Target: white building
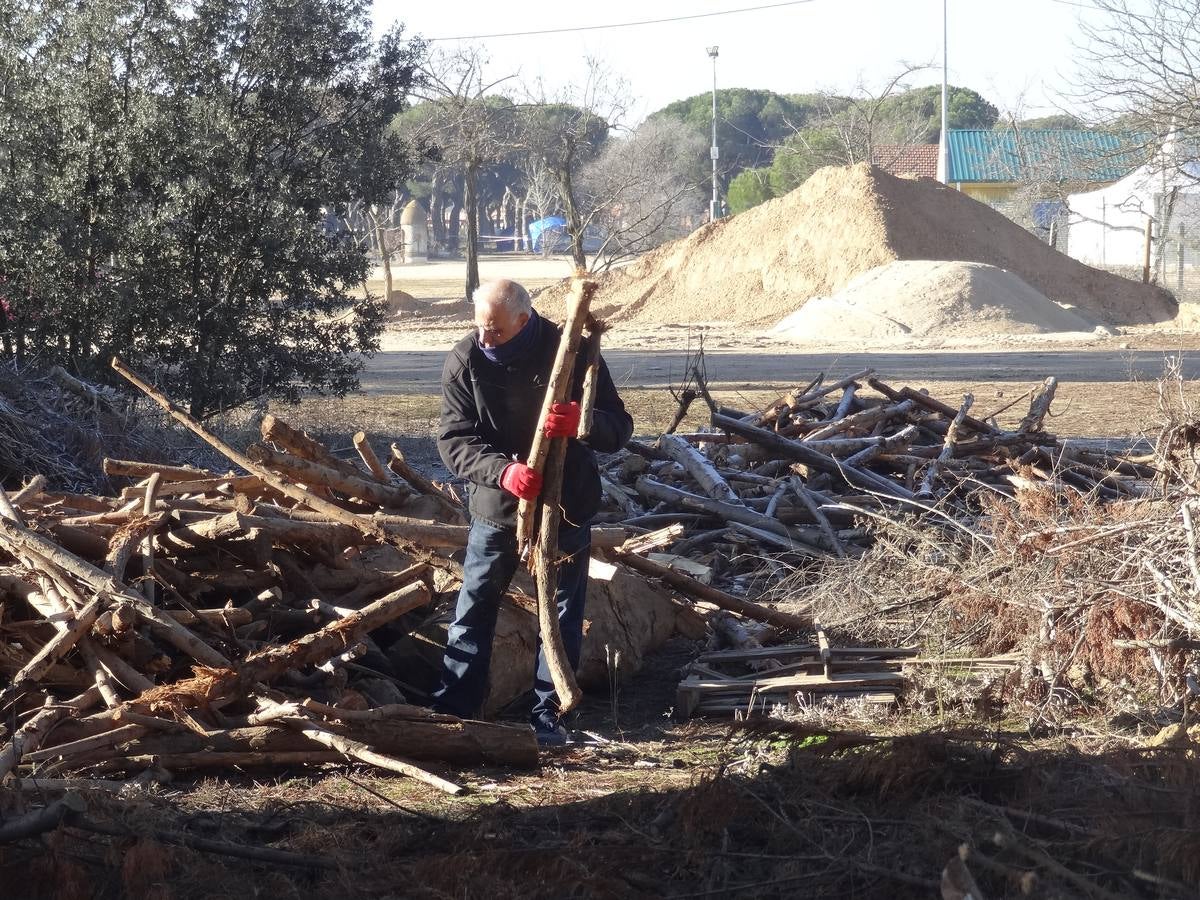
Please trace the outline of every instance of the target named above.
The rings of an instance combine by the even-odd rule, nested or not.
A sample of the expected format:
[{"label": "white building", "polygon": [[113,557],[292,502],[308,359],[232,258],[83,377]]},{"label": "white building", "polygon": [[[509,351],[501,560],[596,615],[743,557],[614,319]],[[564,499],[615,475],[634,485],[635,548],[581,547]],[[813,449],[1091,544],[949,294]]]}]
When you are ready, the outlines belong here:
[{"label": "white building", "polygon": [[1180,260],[1163,258],[1167,252],[1176,253],[1200,237],[1200,163],[1194,161],[1181,164],[1176,161],[1175,141],[1169,138],[1155,159],[1108,186],[1092,191],[1069,195],[1065,250],[1068,255],[1084,263],[1099,267],[1141,267],[1144,263],[1147,221],[1153,222],[1151,253],[1152,271],[1162,275],[1164,262],[1174,267]]}]

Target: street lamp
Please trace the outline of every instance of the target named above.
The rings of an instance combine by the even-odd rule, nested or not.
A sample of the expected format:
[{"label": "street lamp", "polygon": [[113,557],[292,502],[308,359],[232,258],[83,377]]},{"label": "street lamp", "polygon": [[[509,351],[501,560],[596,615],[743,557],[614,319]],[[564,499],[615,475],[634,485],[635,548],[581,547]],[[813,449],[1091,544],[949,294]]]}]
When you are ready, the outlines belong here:
[{"label": "street lamp", "polygon": [[948,182],[949,173],[948,140],[947,128],[948,124],[948,86],[947,82],[948,58],[948,0],[943,0],[943,55],[940,118],[940,130],[937,171],[937,179],[944,184]]},{"label": "street lamp", "polygon": [[718,46],[707,47],[707,53],[713,62],[712,117],[712,144],[710,150],[710,154],[712,166],[712,192],[710,208],[710,221],[715,221],[722,216],[718,190],[717,164],[719,156],[717,141],[717,95],[716,62],[718,55]]}]

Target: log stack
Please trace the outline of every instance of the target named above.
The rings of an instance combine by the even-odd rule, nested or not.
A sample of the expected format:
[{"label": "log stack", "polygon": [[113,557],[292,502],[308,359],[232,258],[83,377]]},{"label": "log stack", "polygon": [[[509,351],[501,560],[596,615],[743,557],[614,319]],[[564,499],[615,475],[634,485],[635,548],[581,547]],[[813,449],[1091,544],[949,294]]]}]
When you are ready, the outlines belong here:
[{"label": "log stack", "polygon": [[[711,426],[701,431],[662,434],[656,441],[636,440],[605,464],[601,475],[607,504],[600,521],[643,533],[679,525],[678,533],[656,545],[653,560],[614,553],[641,572],[693,593],[741,597],[769,568],[777,577],[819,565],[825,559],[860,557],[872,544],[874,530],[918,517],[953,531],[970,531],[986,494],[1009,496],[1031,489],[1078,494],[1104,502],[1145,496],[1157,474],[1150,451],[1135,453],[1130,445],[1062,439],[1044,429],[1057,384],[1054,378],[996,410],[981,413],[970,394],[951,406],[922,390],[885,383],[870,368],[826,385],[820,377],[757,412],[733,409],[713,401],[706,387],[683,392],[676,424],[684,420],[684,406],[699,396],[709,401]],[[1027,399],[1028,411],[1015,428],[1002,428],[995,417]]]}]

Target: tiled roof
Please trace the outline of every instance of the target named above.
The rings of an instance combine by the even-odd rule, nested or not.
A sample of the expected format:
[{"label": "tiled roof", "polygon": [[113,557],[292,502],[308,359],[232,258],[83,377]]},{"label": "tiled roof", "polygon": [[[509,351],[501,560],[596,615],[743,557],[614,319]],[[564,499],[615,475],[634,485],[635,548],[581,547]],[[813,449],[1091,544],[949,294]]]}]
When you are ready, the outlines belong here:
[{"label": "tiled roof", "polygon": [[1142,143],[1137,136],[1081,130],[953,130],[948,130],[948,182],[1105,182],[1119,179],[1144,162],[1144,152],[1139,152]]},{"label": "tiled roof", "polygon": [[871,163],[893,175],[904,176],[919,176],[933,178],[937,178],[938,144],[927,145],[877,145],[872,150]]}]

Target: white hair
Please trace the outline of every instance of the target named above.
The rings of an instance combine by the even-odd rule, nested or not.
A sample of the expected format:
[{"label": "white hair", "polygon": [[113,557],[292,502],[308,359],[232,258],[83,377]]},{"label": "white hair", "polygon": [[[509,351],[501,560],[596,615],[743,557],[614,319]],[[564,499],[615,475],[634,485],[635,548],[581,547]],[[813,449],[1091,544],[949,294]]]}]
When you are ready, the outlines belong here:
[{"label": "white hair", "polygon": [[515,316],[532,313],[532,305],[529,293],[520,283],[507,279],[498,279],[481,284],[473,294],[474,305],[493,304],[503,308]]}]

